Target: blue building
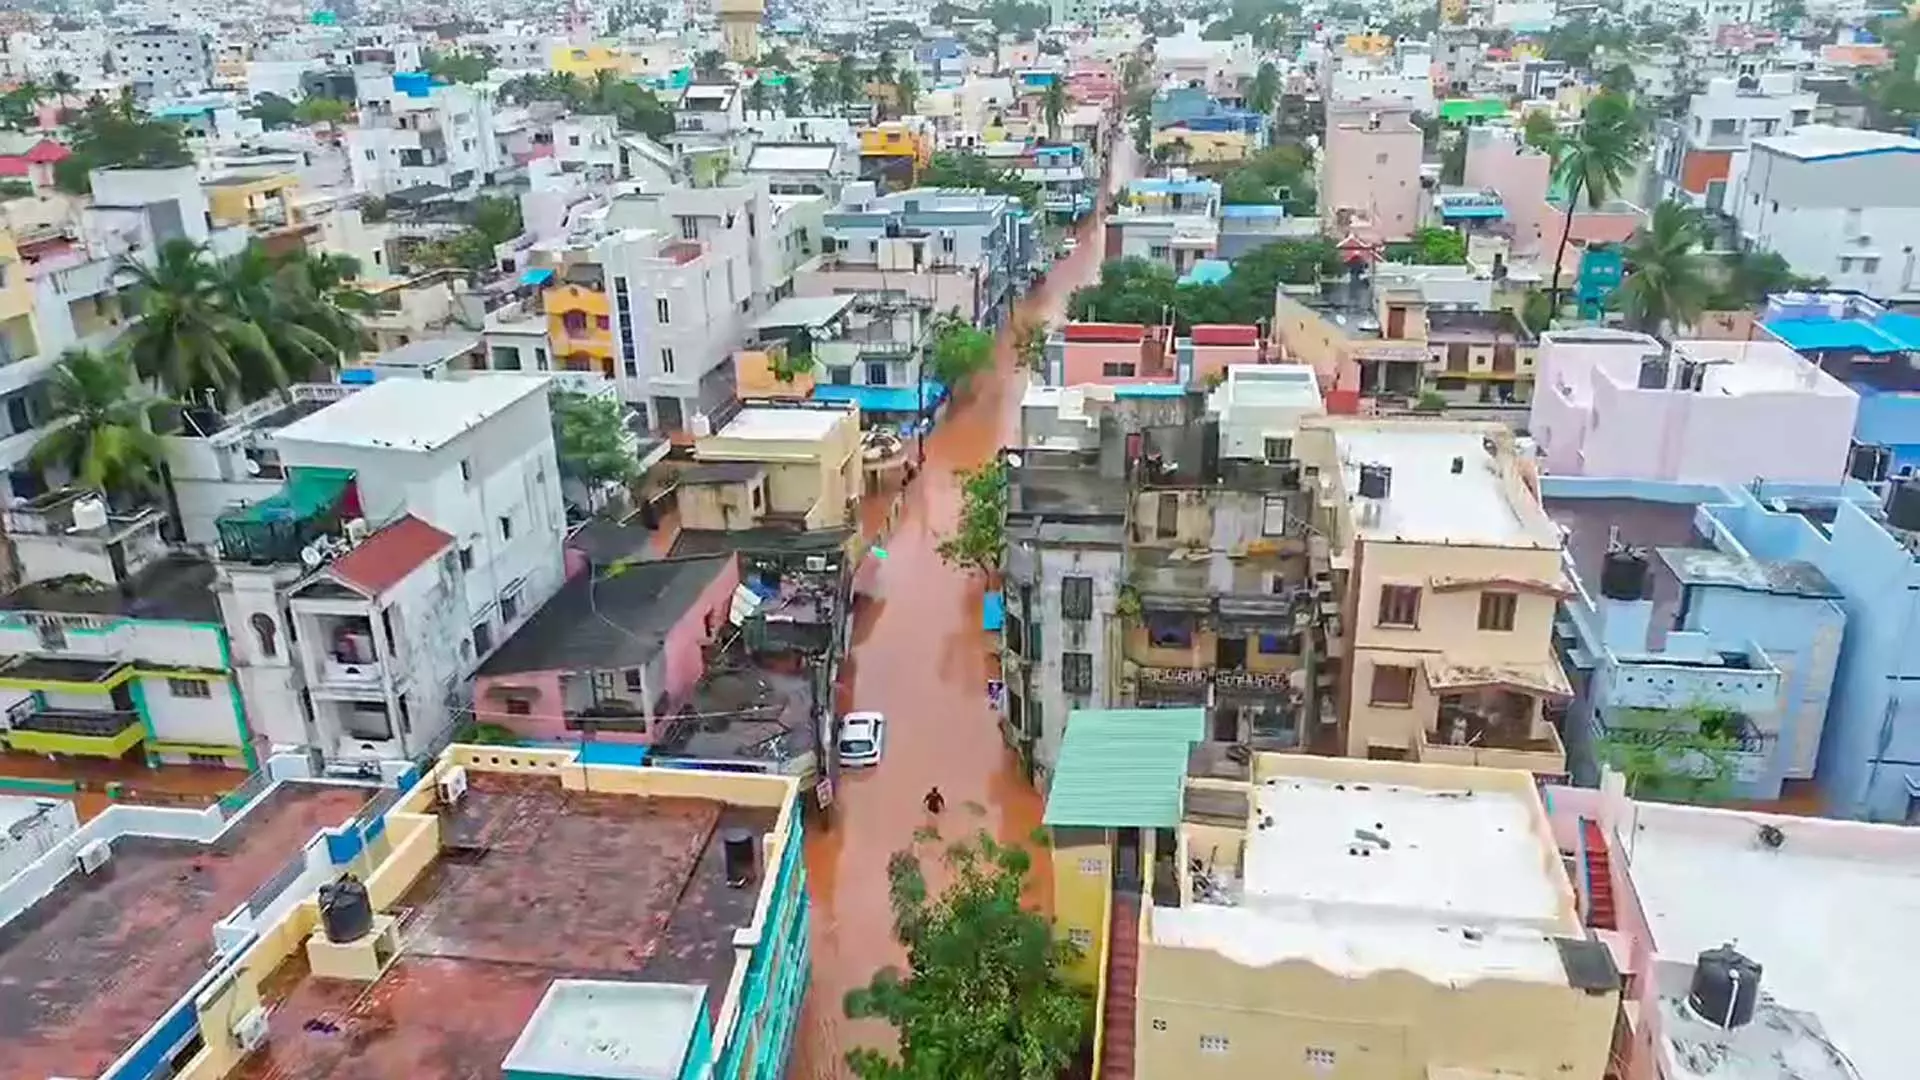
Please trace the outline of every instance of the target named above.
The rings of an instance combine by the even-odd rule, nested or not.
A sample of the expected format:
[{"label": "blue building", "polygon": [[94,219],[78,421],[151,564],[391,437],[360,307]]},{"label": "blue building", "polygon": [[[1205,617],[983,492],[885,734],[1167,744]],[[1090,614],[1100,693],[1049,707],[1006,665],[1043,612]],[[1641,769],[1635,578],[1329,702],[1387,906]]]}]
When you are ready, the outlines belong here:
[{"label": "blue building", "polygon": [[1860,398],[1855,428],[1857,443],[1888,449],[1892,469],[1920,467],[1920,316],[1888,310],[1858,293],[1828,293],[1814,294],[1792,293],[1770,297],[1760,326],[1766,333],[1788,345],[1857,392]]},{"label": "blue building", "polygon": [[1270,119],[1257,112],[1221,103],[1204,90],[1196,87],[1176,87],[1161,91],[1154,97],[1151,107],[1151,123],[1155,130],[1180,125],[1195,131],[1237,132],[1254,137],[1259,144],[1264,145]]},{"label": "blue building", "polygon": [[859,293],[927,301],[938,314],[956,310],[963,319],[984,327],[998,327],[1008,316],[1016,292],[1033,265],[1039,222],[1011,197],[979,191],[919,188],[879,196],[870,181],[846,185],[839,204],[823,215],[822,258],[814,268],[828,278],[821,285],[832,294]]},{"label": "blue building", "polygon": [[1561,607],[1556,643],[1576,690],[1565,731],[1570,773],[1578,783],[1596,783],[1599,766],[1627,744],[1652,740],[1678,724],[1711,724],[1735,742],[1724,794],[1743,799],[1778,799],[1786,781],[1814,778],[1846,621],[1843,593],[1819,568],[1803,558],[1758,556],[1745,549],[1715,514],[1745,496],[1715,486],[1549,477],[1542,482],[1546,508],[1567,533],[1566,556],[1573,591]]}]

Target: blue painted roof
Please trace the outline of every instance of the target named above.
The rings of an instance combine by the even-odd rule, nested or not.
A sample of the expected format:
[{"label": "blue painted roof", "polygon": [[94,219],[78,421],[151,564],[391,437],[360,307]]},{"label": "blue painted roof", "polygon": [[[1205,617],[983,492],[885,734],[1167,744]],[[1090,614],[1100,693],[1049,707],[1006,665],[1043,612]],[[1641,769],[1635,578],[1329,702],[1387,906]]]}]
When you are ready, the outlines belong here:
[{"label": "blue painted roof", "polygon": [[[857,403],[863,411],[889,413],[913,413],[919,411],[921,404],[921,392],[910,386],[868,386],[824,384],[814,386],[813,400]],[[947,388],[937,381],[927,380],[924,384],[924,401],[928,409],[934,408],[947,394]]]},{"label": "blue painted roof", "polygon": [[1176,383],[1138,383],[1134,384],[1117,384],[1112,387],[1116,398],[1175,398],[1184,397],[1187,391],[1185,387]]},{"label": "blue painted roof", "polygon": [[1130,181],[1129,191],[1138,194],[1191,194],[1200,195],[1217,193],[1220,185],[1214,181],[1201,178],[1197,178],[1180,181],[1163,178],[1147,178]]},{"label": "blue painted roof", "polygon": [[1230,276],[1232,268],[1230,261],[1214,259],[1199,259],[1193,266],[1180,280],[1181,285],[1216,285],[1224,281]]},{"label": "blue painted roof", "polygon": [[1242,204],[1222,206],[1221,217],[1228,219],[1240,218],[1251,219],[1264,219],[1283,218],[1287,216],[1285,206],[1276,204]]},{"label": "blue painted roof", "polygon": [[172,119],[194,117],[213,112],[216,106],[210,104],[175,104],[161,107],[153,113],[156,117],[164,119]]},{"label": "blue painted roof", "polygon": [[536,286],[546,284],[554,279],[555,271],[549,268],[530,268],[523,271],[520,277],[520,284],[528,286]]},{"label": "blue painted roof", "polygon": [[392,77],[395,91],[409,97],[420,98],[429,96],[434,85],[433,77],[425,72],[396,72]]},{"label": "blue painted roof", "polygon": [[1439,208],[1442,218],[1506,218],[1506,212],[1503,206],[1499,205],[1480,204],[1459,206],[1442,203]]},{"label": "blue painted roof", "polygon": [[1851,350],[1877,355],[1920,350],[1920,316],[1889,311],[1872,320],[1820,318],[1785,318],[1766,321],[1763,326],[1787,345],[1799,351]]}]

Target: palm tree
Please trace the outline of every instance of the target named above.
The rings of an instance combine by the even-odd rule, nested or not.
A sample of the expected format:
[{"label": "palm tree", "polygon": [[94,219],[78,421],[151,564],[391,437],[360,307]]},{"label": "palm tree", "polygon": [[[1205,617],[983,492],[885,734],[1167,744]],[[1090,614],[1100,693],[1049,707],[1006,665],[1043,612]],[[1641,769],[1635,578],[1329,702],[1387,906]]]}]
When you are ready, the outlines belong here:
[{"label": "palm tree", "polygon": [[702,79],[715,79],[720,77],[726,66],[727,56],[719,50],[709,49],[696,55],[693,66],[695,77]]},{"label": "palm tree", "polygon": [[891,50],[882,50],[879,56],[872,73],[873,81],[884,85],[892,84],[897,73],[896,64]]},{"label": "palm tree", "polygon": [[758,115],[769,111],[771,91],[765,82],[757,78],[747,88],[744,98],[744,105],[748,113]]},{"label": "palm tree", "polygon": [[155,403],[124,356],[74,348],[64,353],[48,377],[47,389],[54,426],[34,447],[30,459],[36,467],[61,466],[71,473],[77,485],[106,493],[151,493],[157,489],[159,473],[164,460],[162,444],[148,424],[148,408]]},{"label": "palm tree", "polygon": [[807,85],[797,73],[789,73],[782,87],[781,108],[783,115],[791,117],[805,113],[807,102]]},{"label": "palm tree", "polygon": [[127,352],[134,369],[141,377],[156,381],[176,398],[202,404],[208,393],[220,401],[229,401],[247,385],[284,385],[287,377],[264,330],[225,306],[230,293],[204,247],[180,238],[162,243],[151,265],[131,257],[122,260],[117,270],[131,288],[141,319],[128,335]]},{"label": "palm tree", "polygon": [[1699,211],[1668,199],[1656,207],[1650,221],[1635,233],[1623,252],[1628,271],[1620,291],[1622,307],[1631,324],[1644,333],[1659,335],[1694,323],[1705,308],[1713,290],[1703,258],[1698,249],[1706,231]]},{"label": "palm tree", "polygon": [[840,56],[836,66],[834,76],[838,100],[845,105],[860,101],[863,95],[864,81],[855,57],[850,54]]},{"label": "palm tree", "polygon": [[830,62],[823,61],[815,65],[808,87],[810,97],[815,108],[823,113],[831,110],[840,100],[840,85],[838,75],[838,66]]},{"label": "palm tree", "polygon": [[917,73],[913,68],[902,68],[893,81],[893,87],[896,100],[896,107],[900,116],[913,115],[917,109],[917,101],[920,89]]},{"label": "palm tree", "polygon": [[243,364],[240,387],[247,398],[254,399],[292,381],[314,381],[328,377],[346,356],[358,352],[361,335],[358,323],[314,285],[318,275],[332,272],[330,267],[311,272],[297,260],[275,260],[256,242],[220,264],[215,287],[221,308],[261,331],[268,344],[272,361]]},{"label": "palm tree", "polygon": [[1637,166],[1644,142],[1644,121],[1629,100],[1617,94],[1603,93],[1588,104],[1579,128],[1561,141],[1560,158],[1555,168],[1556,179],[1565,187],[1566,206],[1562,233],[1557,249],[1549,294],[1554,312],[1558,311],[1561,298],[1560,280],[1574,214],[1583,193],[1590,207],[1597,209],[1617,193],[1621,185]]},{"label": "palm tree", "polygon": [[1069,100],[1063,78],[1057,72],[1046,87],[1042,100],[1042,110],[1050,139],[1058,140],[1060,136],[1060,123],[1069,104]]}]

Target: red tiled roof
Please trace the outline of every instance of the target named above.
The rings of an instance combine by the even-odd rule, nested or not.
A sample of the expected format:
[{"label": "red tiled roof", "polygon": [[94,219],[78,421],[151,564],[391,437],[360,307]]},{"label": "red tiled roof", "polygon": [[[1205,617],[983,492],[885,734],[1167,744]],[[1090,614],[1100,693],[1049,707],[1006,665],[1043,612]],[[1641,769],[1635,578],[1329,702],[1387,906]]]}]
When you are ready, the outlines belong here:
[{"label": "red tiled roof", "polygon": [[1087,322],[1076,322],[1067,324],[1064,331],[1065,340],[1071,342],[1129,343],[1143,341],[1146,335],[1146,328],[1139,324],[1126,324]]},{"label": "red tiled roof", "polygon": [[28,162],[36,164],[53,164],[65,159],[71,155],[71,151],[63,145],[48,139],[42,139],[26,152],[24,156]]},{"label": "red tiled roof", "polygon": [[414,570],[450,546],[455,541],[452,536],[411,515],[407,515],[379,530],[330,566],[329,573],[338,580],[370,596],[377,596],[397,584]]},{"label": "red tiled roof", "polygon": [[1240,324],[1210,324],[1206,325],[1194,325],[1191,329],[1191,340],[1194,345],[1207,346],[1250,346],[1258,344],[1258,330],[1256,326]]},{"label": "red tiled roof", "polygon": [[24,155],[0,155],[0,177],[11,178],[26,177],[30,175],[31,162]]}]

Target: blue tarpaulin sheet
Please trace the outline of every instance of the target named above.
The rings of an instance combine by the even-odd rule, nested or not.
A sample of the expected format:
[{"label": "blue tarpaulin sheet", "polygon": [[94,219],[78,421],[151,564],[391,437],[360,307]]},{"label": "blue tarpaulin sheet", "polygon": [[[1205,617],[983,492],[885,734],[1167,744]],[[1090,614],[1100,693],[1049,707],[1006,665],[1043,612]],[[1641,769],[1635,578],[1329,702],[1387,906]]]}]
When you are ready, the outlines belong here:
[{"label": "blue tarpaulin sheet", "polygon": [[547,268],[530,268],[523,271],[520,277],[520,283],[525,286],[537,286],[544,285],[552,281],[555,276],[554,270]]},{"label": "blue tarpaulin sheet", "polygon": [[947,387],[935,381],[927,380],[921,392],[910,386],[866,386],[830,384],[816,385],[813,394],[814,400],[838,402],[854,402],[865,412],[880,413],[917,413],[924,402],[926,410],[931,411],[947,396]]},{"label": "blue tarpaulin sheet", "polygon": [[984,594],[983,605],[982,628],[988,632],[998,632],[1003,630],[1005,610],[1003,593],[996,591],[991,591]]}]

